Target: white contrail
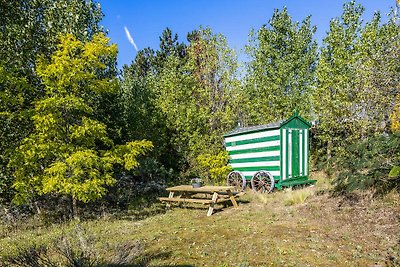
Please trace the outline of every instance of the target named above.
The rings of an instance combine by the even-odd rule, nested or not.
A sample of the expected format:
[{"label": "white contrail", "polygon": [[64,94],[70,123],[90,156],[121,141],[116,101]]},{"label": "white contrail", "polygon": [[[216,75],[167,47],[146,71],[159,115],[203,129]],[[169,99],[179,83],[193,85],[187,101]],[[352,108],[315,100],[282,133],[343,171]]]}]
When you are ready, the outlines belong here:
[{"label": "white contrail", "polygon": [[126,36],[129,42],[132,44],[136,51],[138,51],[137,45],[135,43],[127,27],[125,25],[124,27],[124,31],[125,29]]}]

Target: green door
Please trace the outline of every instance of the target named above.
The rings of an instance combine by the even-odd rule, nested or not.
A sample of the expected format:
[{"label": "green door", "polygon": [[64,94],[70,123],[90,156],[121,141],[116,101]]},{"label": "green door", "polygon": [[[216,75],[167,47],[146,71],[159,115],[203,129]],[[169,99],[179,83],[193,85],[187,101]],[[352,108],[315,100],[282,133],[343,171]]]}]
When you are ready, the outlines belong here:
[{"label": "green door", "polygon": [[295,178],[299,176],[300,159],[299,142],[299,130],[293,129],[292,132],[292,154],[291,152],[292,157],[291,162],[292,160],[292,178]]},{"label": "green door", "polygon": [[290,179],[297,178],[297,177],[302,175],[301,173],[303,168],[302,168],[301,164],[302,158],[302,142],[301,137],[302,139],[301,129],[289,129],[288,132],[287,138],[288,142],[287,151],[287,166],[288,164],[287,171],[287,178]]}]

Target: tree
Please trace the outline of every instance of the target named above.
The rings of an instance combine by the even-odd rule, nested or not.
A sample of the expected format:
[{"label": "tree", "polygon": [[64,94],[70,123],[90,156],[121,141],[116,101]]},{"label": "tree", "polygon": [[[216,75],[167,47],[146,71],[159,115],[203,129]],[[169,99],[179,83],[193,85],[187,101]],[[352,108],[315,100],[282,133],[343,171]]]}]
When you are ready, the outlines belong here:
[{"label": "tree", "polygon": [[322,147],[327,147],[327,158],[330,159],[332,155],[332,150],[337,148],[339,150],[345,146],[340,142],[344,141],[343,136],[349,134],[351,129],[347,128],[355,118],[351,108],[352,104],[355,99],[355,90],[356,72],[355,63],[360,60],[358,52],[358,40],[362,27],[362,21],[361,16],[364,10],[362,6],[352,2],[344,5],[341,19],[332,19],[330,23],[330,29],[327,36],[323,41],[317,72],[318,85],[313,96],[313,100],[315,108],[319,121],[317,138],[323,143]]},{"label": "tree", "polygon": [[[204,166],[211,166],[219,169],[218,164],[226,165],[226,159],[220,153],[223,149],[223,142],[222,135],[233,128],[237,120],[237,111],[235,107],[239,93],[240,83],[237,77],[238,62],[234,51],[229,48],[225,38],[221,35],[213,34],[210,28],[200,28],[188,34],[188,45],[179,43],[177,35],[167,28],[160,38],[160,49],[155,52],[149,49],[140,51],[131,65],[124,67],[122,84],[125,110],[129,132],[128,136],[138,134],[151,140],[156,144],[154,151],[160,162],[181,172],[184,177],[205,173]],[[204,161],[199,155],[212,155],[216,160],[211,164],[199,164]]]},{"label": "tree", "polygon": [[245,98],[244,103],[246,110],[244,118],[242,119],[244,124],[260,124],[287,118],[296,110],[301,113],[304,117],[309,118],[312,110],[310,96],[315,85],[315,78],[314,74],[317,60],[317,43],[313,39],[313,35],[316,31],[316,27],[311,25],[311,20],[310,16],[304,19],[301,24],[297,22],[293,22],[285,6],[280,12],[277,8],[268,24],[261,27],[257,33],[251,32],[251,42],[246,48],[248,54],[252,60],[248,63],[248,71],[245,81],[245,89],[244,87]]},{"label": "tree", "polygon": [[117,79],[109,77],[110,67],[108,63],[111,59],[116,61],[117,45],[108,45],[108,39],[102,34],[94,35],[92,41],[82,42],[69,33],[61,38],[58,48],[50,58],[42,56],[38,59],[36,70],[44,85],[45,96],[35,102],[35,111],[32,117],[35,131],[23,140],[10,164],[14,169],[15,180],[13,186],[17,193],[14,199],[18,204],[34,199],[37,194],[41,195],[53,193],[70,196],[74,207],[77,201],[88,202],[103,196],[106,192],[106,187],[116,183],[113,175],[114,165],[118,164],[129,170],[138,166],[137,158],[151,149],[153,145],[148,141],[137,141],[129,142],[124,145],[116,145],[108,135],[107,126],[96,119],[96,99],[103,94],[112,92],[117,89]]},{"label": "tree", "polygon": [[209,28],[201,28],[188,35],[189,44],[187,47],[184,61],[175,53],[169,56],[162,70],[151,78],[151,86],[156,94],[157,98],[156,102],[166,120],[166,125],[170,130],[173,147],[183,158],[181,169],[184,176],[198,175],[200,168],[197,157],[202,154],[218,155],[223,148],[222,135],[233,128],[237,118],[235,106],[235,96],[238,95],[239,83],[237,76],[237,70],[238,66],[235,54],[228,46],[225,38],[221,35],[214,35]]},{"label": "tree", "polygon": [[13,196],[13,191],[10,187],[11,173],[7,165],[15,150],[19,146],[21,141],[30,134],[33,128],[29,115],[33,107],[33,102],[44,96],[44,91],[41,82],[35,71],[37,55],[42,54],[48,56],[55,51],[60,34],[71,33],[83,41],[89,40],[97,33],[103,31],[99,23],[102,17],[102,13],[99,5],[92,1],[78,0],[63,1],[43,0],[16,0],[10,1],[0,0],[0,60],[0,70],[1,74],[0,85],[1,104],[0,111],[0,118],[4,125],[0,130],[0,197],[8,201]]},{"label": "tree", "polygon": [[60,1],[62,0],[20,0],[6,1],[2,0],[0,3],[0,8],[2,16],[0,20],[0,43],[2,48],[0,51],[0,58],[4,61],[6,65],[18,69],[20,73],[30,76],[34,75],[34,67],[36,63],[36,59],[39,54],[44,54],[48,56],[53,53],[56,48],[60,35],[68,33],[72,34],[82,41],[89,40],[96,34],[103,31],[99,23],[103,16],[100,5],[92,1],[78,0]]},{"label": "tree", "polygon": [[12,199],[13,192],[11,189],[12,179],[5,164],[9,161],[9,157],[14,151],[16,140],[21,140],[24,136],[26,128],[29,124],[26,118],[27,114],[21,111],[21,107],[24,103],[25,100],[24,95],[32,90],[25,78],[17,74],[17,71],[12,71],[0,64],[0,119],[2,122],[2,126],[0,130],[0,198],[7,200]]},{"label": "tree", "polygon": [[160,49],[156,51],[155,59],[154,64],[155,62],[156,69],[161,70],[166,61],[168,57],[173,55],[179,57],[180,59],[184,59],[186,54],[186,45],[183,43],[179,43],[178,41],[178,37],[177,33],[173,34],[171,30],[167,27],[162,33],[162,36],[160,36],[160,43],[159,47]]},{"label": "tree", "polygon": [[372,20],[364,25],[361,18],[364,8],[353,1],[344,5],[342,18],[330,20],[330,29],[326,38],[324,39],[316,75],[318,84],[313,96],[315,111],[319,119],[318,130],[316,136],[322,148],[326,147],[327,158],[344,155],[349,142],[353,142],[375,134],[379,134],[388,130],[389,126],[389,115],[394,103],[393,99],[396,94],[398,81],[399,44],[397,39],[399,27],[391,20],[381,26],[380,14],[376,13]]},{"label": "tree", "polygon": [[327,37],[323,41],[323,45],[317,71],[318,85],[313,96],[314,107],[319,120],[316,130],[314,143],[320,148],[320,152],[317,156],[329,171],[337,171],[338,175],[334,182],[339,190],[350,190],[361,188],[389,189],[396,185],[396,181],[388,179],[388,174],[393,165],[398,165],[398,137],[390,133],[390,115],[393,109],[396,96],[398,94],[400,49],[399,40],[400,28],[395,19],[388,19],[387,23],[382,23],[380,14],[376,12],[371,21],[363,23],[362,16],[364,8],[353,1],[343,6],[343,13],[340,19],[332,19]]},{"label": "tree", "polygon": [[165,118],[158,104],[157,90],[152,85],[152,81],[155,77],[159,77],[169,57],[176,56],[180,59],[182,64],[185,51],[185,45],[178,42],[178,36],[173,34],[171,30],[167,28],[162,34],[160,38],[160,48],[156,52],[149,48],[144,49],[139,51],[130,66],[124,65],[121,82],[121,101],[123,108],[123,117],[125,125],[123,135],[130,139],[145,139],[152,140],[155,147],[152,154],[155,160],[168,169],[172,168],[176,170],[179,169],[179,158],[171,143],[171,135],[170,130],[166,125]]}]

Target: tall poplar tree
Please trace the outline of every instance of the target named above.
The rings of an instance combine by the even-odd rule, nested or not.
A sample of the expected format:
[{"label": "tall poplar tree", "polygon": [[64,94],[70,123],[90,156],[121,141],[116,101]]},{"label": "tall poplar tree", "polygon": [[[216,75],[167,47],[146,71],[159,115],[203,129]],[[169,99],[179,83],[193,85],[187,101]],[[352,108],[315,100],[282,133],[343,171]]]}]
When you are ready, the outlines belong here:
[{"label": "tall poplar tree", "polygon": [[293,21],[285,6],[282,10],[276,9],[272,17],[267,24],[262,26],[256,33],[251,33],[251,42],[246,49],[251,60],[248,64],[248,72],[245,81],[245,86],[244,90],[245,96],[244,105],[246,110],[245,115],[242,120],[244,124],[260,124],[287,118],[296,110],[304,117],[310,117],[312,108],[310,96],[315,85],[315,78],[314,74],[317,60],[317,44],[313,37],[317,27],[311,25],[311,16],[306,17],[301,23]]},{"label": "tall poplar tree", "polygon": [[317,72],[318,84],[313,96],[315,111],[319,121],[316,137],[321,147],[326,149],[328,159],[336,155],[340,157],[347,153],[346,149],[350,144],[371,136],[388,132],[390,125],[389,115],[393,107],[395,97],[398,91],[399,77],[399,26],[391,19],[382,25],[380,13],[376,13],[371,21],[364,24],[362,18],[364,8],[353,1],[344,5],[341,18],[332,19],[330,23],[330,29],[327,36],[323,41]]}]

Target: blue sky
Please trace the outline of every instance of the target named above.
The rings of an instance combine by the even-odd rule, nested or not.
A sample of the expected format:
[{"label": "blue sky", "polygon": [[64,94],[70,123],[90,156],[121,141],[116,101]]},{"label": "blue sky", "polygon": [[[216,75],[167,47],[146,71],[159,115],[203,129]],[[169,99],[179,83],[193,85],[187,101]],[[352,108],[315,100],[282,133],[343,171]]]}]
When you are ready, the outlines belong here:
[{"label": "blue sky", "polygon": [[[225,35],[230,46],[240,54],[248,40],[248,35],[251,29],[258,29],[269,21],[275,8],[280,9],[286,5],[289,13],[295,21],[301,21],[308,15],[312,16],[312,24],[317,26],[316,39],[320,42],[329,28],[329,19],[341,16],[343,3],[347,1],[331,0],[332,1],[317,0],[207,0],[107,0],[99,1],[105,16],[102,22],[105,28],[109,30],[109,36],[112,42],[117,44],[119,49],[118,64],[120,68],[125,64],[130,64],[137,52],[135,48],[128,40],[124,27],[127,28],[138,49],[149,47],[157,49],[159,45],[159,37],[164,29],[168,27],[179,36],[180,41],[186,41],[187,33],[201,26],[209,26],[216,33],[221,33]],[[395,4],[395,0],[360,0],[356,2],[365,6],[364,20],[370,20],[375,10],[379,10],[384,14],[388,13]]]}]

